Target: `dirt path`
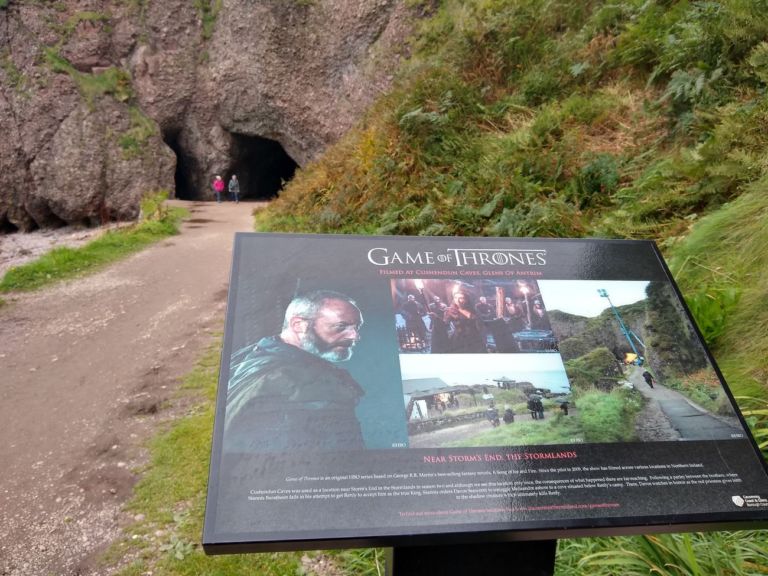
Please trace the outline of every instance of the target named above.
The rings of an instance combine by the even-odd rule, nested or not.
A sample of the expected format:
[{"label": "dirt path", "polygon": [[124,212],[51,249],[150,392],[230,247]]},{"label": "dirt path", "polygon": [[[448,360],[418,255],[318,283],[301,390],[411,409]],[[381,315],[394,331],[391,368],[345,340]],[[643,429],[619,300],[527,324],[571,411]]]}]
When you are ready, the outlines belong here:
[{"label": "dirt path", "polygon": [[192,211],[192,217],[182,225],[182,234],[168,239],[97,274],[36,293],[12,297],[10,305],[0,309],[0,565],[0,576],[97,574],[89,558],[116,537],[121,521],[120,504],[129,496],[136,477],[133,470],[146,456],[143,444],[164,418],[164,401],[172,395],[178,381],[222,329],[234,231],[252,230],[252,203],[182,203]]}]

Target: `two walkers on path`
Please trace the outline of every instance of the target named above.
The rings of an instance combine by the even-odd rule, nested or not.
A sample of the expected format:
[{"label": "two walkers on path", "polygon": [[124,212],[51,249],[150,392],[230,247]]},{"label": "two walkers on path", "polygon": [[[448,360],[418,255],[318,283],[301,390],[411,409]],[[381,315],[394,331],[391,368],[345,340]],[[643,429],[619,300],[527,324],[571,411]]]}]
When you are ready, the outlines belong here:
[{"label": "two walkers on path", "polygon": [[[236,175],[232,175],[227,186],[228,191],[231,198],[234,202],[239,203],[240,186]],[[222,195],[225,189],[224,181],[220,175],[216,175],[212,183],[212,188],[214,192],[217,204],[222,202]]]}]

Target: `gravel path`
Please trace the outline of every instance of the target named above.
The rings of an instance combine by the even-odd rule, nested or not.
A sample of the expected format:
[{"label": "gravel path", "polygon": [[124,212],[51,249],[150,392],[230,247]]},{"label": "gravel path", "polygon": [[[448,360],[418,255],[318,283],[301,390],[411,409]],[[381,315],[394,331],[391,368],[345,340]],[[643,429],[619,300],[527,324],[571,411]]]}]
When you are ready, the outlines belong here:
[{"label": "gravel path", "polygon": [[165,407],[182,377],[222,329],[234,232],[251,230],[253,203],[180,203],[193,211],[179,234],[98,273],[38,292],[6,297],[10,304],[0,309],[0,541],[0,576],[99,574],[91,559],[119,533],[120,525],[126,521],[119,509],[137,479],[133,470],[146,459],[145,441],[169,415]]}]

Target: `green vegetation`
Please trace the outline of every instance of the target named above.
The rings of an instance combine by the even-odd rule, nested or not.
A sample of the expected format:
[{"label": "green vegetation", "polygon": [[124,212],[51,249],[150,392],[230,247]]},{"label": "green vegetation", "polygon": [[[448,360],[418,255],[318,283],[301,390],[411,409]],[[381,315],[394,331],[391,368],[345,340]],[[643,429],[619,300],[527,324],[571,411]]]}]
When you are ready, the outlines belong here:
[{"label": "green vegetation", "polygon": [[117,136],[118,142],[126,158],[136,157],[142,154],[149,139],[159,134],[159,129],[156,123],[143,112],[134,102],[134,95],[131,77],[127,70],[116,67],[110,67],[98,73],[83,73],[75,69],[70,62],[59,53],[58,47],[45,47],[42,52],[48,66],[55,72],[68,74],[75,82],[80,93],[91,109],[96,101],[103,96],[109,96],[118,102],[129,104],[128,110],[130,121],[130,127],[125,131]]},{"label": "green vegetation", "polygon": [[194,0],[194,6],[198,12],[202,25],[202,35],[204,40],[209,40],[212,36],[217,18],[222,6],[222,0]]},{"label": "green vegetation", "polygon": [[108,23],[111,19],[111,15],[107,13],[92,11],[79,11],[72,15],[62,24],[52,24],[53,29],[62,36],[62,42],[65,42],[72,37],[79,25],[84,22],[89,23]]},{"label": "green vegetation", "polygon": [[716,374],[711,369],[705,369],[694,373],[675,378],[669,378],[663,382],[668,387],[679,391],[700,406],[716,414],[731,415],[730,402],[725,395]]},{"label": "green vegetation", "polygon": [[559,444],[566,444],[583,441],[584,437],[576,418],[559,414],[554,415],[550,412],[551,417],[542,421],[516,421],[509,425],[501,425],[471,438],[451,443],[446,445],[452,447],[500,446],[513,446]]},{"label": "green vegetation", "polygon": [[626,576],[720,576],[743,575],[757,576],[768,572],[768,564],[765,553],[768,537],[763,531],[735,532],[654,535],[650,536],[559,540],[555,576],[614,576],[619,573]]},{"label": "green vegetation", "polygon": [[167,210],[161,202],[167,198],[167,193],[160,192],[148,196],[142,203],[143,220],[137,224],[128,228],[108,232],[81,248],[59,248],[52,250],[33,262],[9,269],[0,281],[0,292],[29,291],[66,279],[85,274],[137,251],[150,244],[177,233],[179,220],[187,213],[182,209]]},{"label": "green vegetation", "polygon": [[[435,235],[588,236],[655,239],[663,249],[686,298],[732,389],[753,399],[739,399],[765,451],[768,447],[768,411],[764,400],[768,378],[768,304],[764,288],[768,283],[768,196],[764,193],[768,172],[768,41],[768,20],[765,0],[688,1],[684,0],[594,0],[578,3],[561,0],[444,0],[413,40],[414,56],[404,66],[393,91],[379,100],[362,123],[314,163],[304,168],[271,205],[256,215],[257,228],[269,231]],[[734,575],[767,573],[768,537],[758,532],[562,541],[558,549],[558,575],[593,574]],[[573,341],[568,376],[610,377],[580,359],[595,343]],[[666,329],[652,344],[653,353],[661,356],[675,338],[692,336]],[[684,357],[669,376],[701,369]]]},{"label": "green vegetation", "polygon": [[57,47],[44,47],[43,53],[46,64],[55,72],[68,74],[75,82],[81,94],[91,107],[97,98],[106,95],[112,96],[116,100],[120,102],[126,102],[133,97],[133,93],[130,75],[127,71],[121,68],[111,67],[97,74],[89,74],[80,72],[74,68],[70,62],[60,54]]},{"label": "green vegetation", "polygon": [[690,323],[685,317],[671,286],[665,283],[651,282],[646,290],[648,311],[646,321],[652,328],[646,338],[646,356],[656,376],[662,378],[662,384],[667,379],[705,369],[708,365],[706,357],[698,344],[696,336]]},{"label": "green vegetation", "polygon": [[753,430],[754,436],[760,448],[764,453],[768,453],[768,401],[764,398],[742,397],[737,397],[740,406],[743,414]]},{"label": "green vegetation", "polygon": [[604,388],[609,389],[614,387],[622,377],[615,357],[606,347],[598,347],[579,357],[565,362],[566,373],[573,388],[579,390],[590,389],[597,384],[601,384]]},{"label": "green vegetation", "polygon": [[[578,336],[566,339],[559,343],[559,349],[564,361],[577,358],[598,347],[606,347],[612,349],[620,358],[625,353],[633,351],[616,326],[614,314],[609,309],[594,318],[587,318],[576,316],[558,311],[552,311],[550,316],[553,321],[578,326]],[[646,307],[644,302],[639,302],[634,304],[617,307],[627,325],[637,333],[642,333],[642,327],[645,321],[646,313]]]},{"label": "green vegetation", "polygon": [[699,324],[703,328],[720,366],[732,387],[740,394],[758,397],[765,394],[765,383],[768,379],[768,304],[764,288],[768,283],[768,228],[765,224],[768,213],[768,198],[756,182],[752,190],[701,221],[684,241],[676,245],[669,264]]},{"label": "green vegetation", "polygon": [[118,141],[125,156],[130,158],[138,156],[142,154],[148,141],[151,137],[159,134],[159,129],[156,123],[152,119],[148,117],[136,106],[129,106],[129,112],[131,124],[129,129],[118,137]]},{"label": "green vegetation", "polygon": [[564,0],[498,0],[461,2],[445,1],[435,17],[426,22],[415,43],[416,55],[405,68],[393,93],[380,100],[360,127],[297,177],[271,208],[257,217],[261,229],[396,233],[579,236],[596,234],[627,237],[673,238],[686,231],[693,219],[737,196],[765,173],[762,158],[767,136],[757,129],[768,111],[762,92],[768,72],[768,48],[762,43],[767,22],[754,2],[732,0],[715,4],[679,2],[590,2],[575,8]]},{"label": "green vegetation", "polygon": [[579,419],[585,441],[591,443],[631,441],[635,439],[635,415],[644,407],[642,397],[638,392],[621,388],[617,388],[608,393],[596,390],[579,392],[575,404],[579,412]]},{"label": "green vegetation", "polygon": [[26,94],[26,89],[29,79],[16,65],[12,58],[10,51],[8,49],[0,50],[0,69],[2,69],[5,74],[7,83],[19,94]]}]

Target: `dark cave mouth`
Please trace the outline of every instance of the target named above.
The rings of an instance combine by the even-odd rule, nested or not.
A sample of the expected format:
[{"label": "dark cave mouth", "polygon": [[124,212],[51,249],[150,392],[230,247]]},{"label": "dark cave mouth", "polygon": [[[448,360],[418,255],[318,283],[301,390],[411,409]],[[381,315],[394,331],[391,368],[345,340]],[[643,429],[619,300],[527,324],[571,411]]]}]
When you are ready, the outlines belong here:
[{"label": "dark cave mouth", "polygon": [[176,165],[174,178],[175,188],[175,197],[184,200],[194,200],[203,197],[203,192],[196,189],[193,184],[194,180],[194,171],[197,166],[196,160],[184,150],[180,143],[178,132],[172,132],[163,135],[164,142],[171,148],[176,157]]},{"label": "dark cave mouth", "polygon": [[287,154],[281,144],[274,140],[253,136],[233,134],[233,144],[232,164],[225,177],[227,181],[232,174],[236,174],[240,182],[241,199],[266,200],[276,197],[286,183],[292,179],[298,166],[296,162]]},{"label": "dark cave mouth", "polygon": [[[232,175],[236,174],[240,183],[240,200],[267,200],[277,196],[285,184],[293,178],[298,165],[285,151],[279,142],[266,138],[233,133],[230,163],[228,169],[220,174],[228,182]],[[180,143],[179,133],[169,133],[164,135],[165,142],[175,153],[177,160],[175,176],[176,198],[187,200],[198,200],[208,198],[208,188],[215,174],[199,174],[199,164],[196,159],[186,152]]]},{"label": "dark cave mouth", "polygon": [[19,230],[18,226],[17,226],[10,221],[10,219],[5,216],[0,218],[0,235],[8,234],[18,232]]}]

